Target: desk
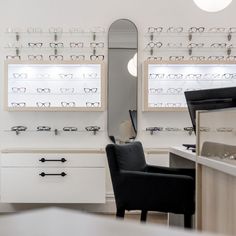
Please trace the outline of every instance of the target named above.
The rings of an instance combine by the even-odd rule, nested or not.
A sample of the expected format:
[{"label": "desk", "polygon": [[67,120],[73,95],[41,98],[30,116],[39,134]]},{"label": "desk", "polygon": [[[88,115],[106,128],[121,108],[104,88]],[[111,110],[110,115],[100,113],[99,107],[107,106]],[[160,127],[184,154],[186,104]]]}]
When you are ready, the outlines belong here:
[{"label": "desk", "polygon": [[[169,157],[170,167],[177,168],[195,168],[196,163],[196,153],[192,152],[191,150],[187,150],[186,147],[171,147],[169,151]],[[168,219],[169,225],[174,226],[179,226],[184,227],[184,219],[183,215],[169,213],[168,215]],[[195,225],[193,222],[193,226]],[[194,218],[193,221],[194,223]]]},{"label": "desk", "polygon": [[80,213],[76,211],[72,210],[56,208],[48,208],[44,209],[0,216],[0,235],[7,236],[67,236],[121,236],[127,236],[131,235],[140,236],[211,236],[208,234],[202,234],[194,232],[177,229],[171,229],[165,226],[154,224],[142,224],[138,222],[122,221],[121,220],[109,219],[104,217]]},{"label": "desk", "polygon": [[[170,167],[192,168],[196,167],[196,222],[194,221],[197,229],[200,230],[221,233],[229,235],[236,235],[236,227],[235,223],[236,219],[236,165],[235,161],[229,160],[222,160],[215,158],[210,158],[199,156],[183,147],[172,147],[169,154],[170,160]],[[183,226],[183,219],[182,215],[169,214],[169,225]]]}]

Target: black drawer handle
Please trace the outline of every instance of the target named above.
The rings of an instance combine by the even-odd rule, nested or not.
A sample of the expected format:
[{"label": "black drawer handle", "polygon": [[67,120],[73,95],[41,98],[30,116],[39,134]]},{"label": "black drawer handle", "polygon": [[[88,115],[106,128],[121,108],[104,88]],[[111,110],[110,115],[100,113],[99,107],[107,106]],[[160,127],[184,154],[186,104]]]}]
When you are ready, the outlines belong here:
[{"label": "black drawer handle", "polygon": [[41,177],[50,176],[60,176],[65,177],[67,174],[64,172],[59,173],[61,174],[53,174],[42,172],[39,174]]},{"label": "black drawer handle", "polygon": [[65,158],[57,159],[48,159],[42,158],[38,161],[43,162],[62,162],[63,163],[67,161]]}]

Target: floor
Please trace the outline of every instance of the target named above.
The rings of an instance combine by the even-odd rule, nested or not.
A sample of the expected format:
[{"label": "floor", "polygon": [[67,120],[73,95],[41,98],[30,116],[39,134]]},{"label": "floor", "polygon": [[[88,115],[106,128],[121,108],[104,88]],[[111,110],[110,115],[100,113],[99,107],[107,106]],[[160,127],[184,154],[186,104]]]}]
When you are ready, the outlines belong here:
[{"label": "floor", "polygon": [[[150,223],[164,224],[165,226],[167,223],[167,214],[157,213],[152,213],[152,212],[148,214],[147,222]],[[126,213],[125,218],[125,220],[136,221],[140,221],[140,214],[138,213]],[[105,217],[113,218],[116,218],[114,214],[98,214]]]}]

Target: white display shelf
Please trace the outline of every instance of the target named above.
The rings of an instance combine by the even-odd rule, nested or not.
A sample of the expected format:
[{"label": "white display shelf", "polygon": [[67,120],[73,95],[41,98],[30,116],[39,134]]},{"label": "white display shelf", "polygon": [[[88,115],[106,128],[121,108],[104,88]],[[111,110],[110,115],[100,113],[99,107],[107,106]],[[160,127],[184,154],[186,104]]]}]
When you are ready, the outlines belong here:
[{"label": "white display shelf", "polygon": [[41,62],[23,61],[19,62],[13,61],[7,61],[5,69],[6,92],[5,97],[5,109],[9,111],[26,111],[30,110],[39,111],[103,111],[105,104],[105,81],[104,64],[100,62],[82,61],[84,62],[74,62],[70,61],[66,62]]},{"label": "white display shelf", "polygon": [[221,62],[217,61],[202,61],[198,62],[186,61],[173,62],[167,61],[145,61],[144,66],[144,111],[185,111],[187,106],[184,94],[185,91],[205,89],[213,88],[230,87],[236,86],[236,64],[232,61]]}]

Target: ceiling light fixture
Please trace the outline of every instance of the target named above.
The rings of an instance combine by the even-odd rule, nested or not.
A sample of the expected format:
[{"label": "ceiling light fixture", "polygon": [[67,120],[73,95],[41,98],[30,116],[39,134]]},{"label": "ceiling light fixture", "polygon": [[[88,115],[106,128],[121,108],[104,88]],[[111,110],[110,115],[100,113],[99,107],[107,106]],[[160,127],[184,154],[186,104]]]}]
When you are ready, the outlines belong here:
[{"label": "ceiling light fixture", "polygon": [[233,0],[193,0],[196,5],[201,9],[208,12],[217,12],[222,10],[226,8],[232,1]]}]

